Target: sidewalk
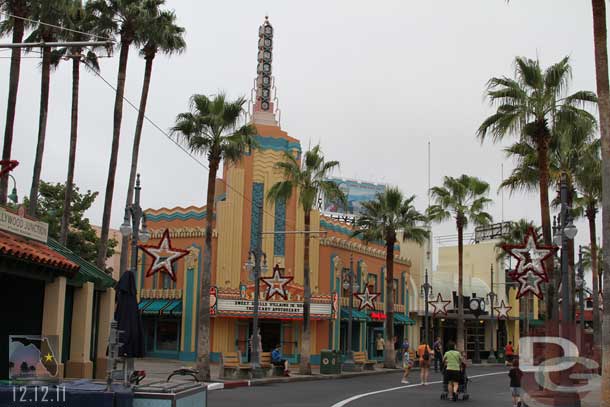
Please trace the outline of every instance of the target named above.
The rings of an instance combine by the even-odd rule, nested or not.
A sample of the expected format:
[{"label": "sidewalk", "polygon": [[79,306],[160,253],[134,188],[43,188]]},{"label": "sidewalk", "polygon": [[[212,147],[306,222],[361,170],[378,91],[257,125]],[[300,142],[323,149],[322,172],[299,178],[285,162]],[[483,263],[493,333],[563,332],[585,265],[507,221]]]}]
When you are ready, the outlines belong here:
[{"label": "sidewalk", "polygon": [[[320,373],[319,365],[312,366],[312,375],[298,375],[298,366],[292,366],[290,377],[268,377],[256,379],[227,380],[220,378],[220,368],[219,364],[211,364],[211,375],[212,381],[209,385],[210,390],[239,387],[244,386],[255,386],[276,383],[317,380],[324,379],[342,379],[359,376],[377,375],[381,374],[396,373],[403,369],[384,369],[380,364],[376,365],[374,371],[366,370],[359,372],[345,372],[329,375]],[[196,363],[175,360],[148,358],[145,358],[136,360],[135,365],[136,370],[142,370],[146,371],[146,377],[142,383],[145,384],[160,381],[166,381],[171,372],[182,367],[194,367]],[[173,376],[172,382],[189,381],[194,380],[189,376]],[[418,371],[418,367],[411,370]]]}]

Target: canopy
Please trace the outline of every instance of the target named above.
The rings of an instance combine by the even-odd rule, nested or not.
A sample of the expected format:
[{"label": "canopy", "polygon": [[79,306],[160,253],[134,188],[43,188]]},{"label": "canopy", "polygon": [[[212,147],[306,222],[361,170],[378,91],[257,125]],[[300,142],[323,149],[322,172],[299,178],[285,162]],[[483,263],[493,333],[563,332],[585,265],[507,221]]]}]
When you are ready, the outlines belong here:
[{"label": "canopy", "polygon": [[399,313],[395,313],[393,314],[394,320],[394,324],[411,325],[415,325],[415,321],[403,314]]},{"label": "canopy", "polygon": [[[369,316],[365,314],[366,313],[353,309],[352,310],[352,319],[358,321],[370,321],[370,320]],[[350,319],[349,318],[349,309],[343,308],[341,310],[341,319],[346,320]]]}]

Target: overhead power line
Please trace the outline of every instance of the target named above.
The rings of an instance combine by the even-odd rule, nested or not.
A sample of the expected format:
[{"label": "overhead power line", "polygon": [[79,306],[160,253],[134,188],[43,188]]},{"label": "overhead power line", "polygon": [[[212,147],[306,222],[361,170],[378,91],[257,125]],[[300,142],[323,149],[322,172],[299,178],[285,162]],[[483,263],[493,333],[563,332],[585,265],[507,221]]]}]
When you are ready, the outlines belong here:
[{"label": "overhead power line", "polygon": [[114,42],[114,39],[109,37],[99,36],[99,35],[76,30],[65,27],[43,22],[39,20],[33,20],[25,17],[17,16],[16,15],[0,11],[0,13],[10,18],[15,18],[19,19],[33,23],[47,26],[61,30],[80,34],[112,42]]}]

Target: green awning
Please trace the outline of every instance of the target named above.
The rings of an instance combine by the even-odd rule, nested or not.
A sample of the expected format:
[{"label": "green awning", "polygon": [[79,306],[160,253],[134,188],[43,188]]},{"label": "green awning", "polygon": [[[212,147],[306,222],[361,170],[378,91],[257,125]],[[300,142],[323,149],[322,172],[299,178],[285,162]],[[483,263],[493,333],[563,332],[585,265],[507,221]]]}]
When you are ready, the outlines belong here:
[{"label": "green awning", "polygon": [[107,273],[81,257],[55,240],[50,238],[49,238],[47,243],[50,248],[64,257],[77,264],[80,268],[74,277],[69,281],[81,285],[88,282],[94,283],[96,289],[107,289],[115,286],[116,281]]},{"label": "green awning", "polygon": [[182,311],[182,300],[155,299],[151,300],[145,300],[140,302],[138,306],[140,311],[141,311],[146,315],[156,315],[160,314],[167,315],[181,315]]},{"label": "green awning", "polygon": [[414,325],[415,321],[403,314],[399,313],[395,313],[393,314],[394,318],[394,324],[410,325]]},{"label": "green awning", "polygon": [[530,326],[535,327],[540,326],[544,326],[545,324],[545,320],[530,320],[529,323]]},{"label": "green awning", "polygon": [[[357,310],[352,309],[352,319],[358,321],[370,321],[370,320],[369,316],[365,313]],[[350,319],[349,318],[349,309],[343,308],[341,308],[341,319],[346,320]]]}]

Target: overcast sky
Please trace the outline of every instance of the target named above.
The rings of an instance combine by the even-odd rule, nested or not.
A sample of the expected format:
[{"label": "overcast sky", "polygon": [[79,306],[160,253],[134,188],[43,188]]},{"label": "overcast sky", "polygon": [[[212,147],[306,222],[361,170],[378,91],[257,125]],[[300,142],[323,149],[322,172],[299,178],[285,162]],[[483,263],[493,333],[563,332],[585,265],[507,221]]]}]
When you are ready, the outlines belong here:
[{"label": "overcast sky", "polygon": [[[376,2],[352,0],[293,2],[275,0],[206,2],[191,0],[167,0],[168,8],[175,9],[179,23],[186,28],[187,52],[171,58],[157,57],[154,67],[147,113],[163,130],[171,127],[177,113],[186,111],[189,96],[195,93],[213,94],[222,89],[232,97],[249,95],[256,72],[258,28],[267,12],[275,29],[274,69],[281,111],[281,127],[302,142],[303,148],[320,142],[327,157],[342,162],[339,176],[397,185],[407,194],[417,194],[419,209],[425,210],[427,185],[427,142],[432,144],[431,177],[433,186],[440,183],[444,175],[458,176],[464,173],[479,176],[491,184],[495,205],[489,209],[498,222],[502,218],[501,201],[496,192],[501,179],[501,163],[506,176],[514,164],[503,155],[501,145],[481,144],[474,138],[477,127],[492,112],[484,97],[485,82],[492,76],[512,75],[514,56],[539,57],[544,67],[569,54],[573,68],[572,90],[595,90],[591,3],[583,0],[514,0],[507,4],[504,0],[432,1],[381,0]],[[142,177],[142,201],[145,208],[204,205],[207,173],[149,124],[145,124],[139,166]],[[102,80],[85,71],[81,76],[80,129],[75,178],[79,188],[100,191],[100,196],[88,214],[93,223],[100,224],[112,134],[114,93]],[[12,157],[21,162],[15,173],[20,197],[29,193],[37,132],[40,78],[37,59],[23,59]],[[68,152],[71,73],[69,64],[64,63],[52,76],[48,129],[42,176],[45,181],[65,182]],[[119,228],[123,216],[136,112],[125,104],[111,227]],[[536,194],[504,195],[504,220],[526,217],[540,221]],[[144,65],[135,48],[130,53],[125,97],[138,104]],[[9,66],[8,52],[0,50],[0,122],[4,129]],[[102,59],[102,75],[115,85],[119,52],[112,59]],[[456,233],[454,225],[448,222],[434,227],[435,235]],[[581,222],[579,237],[585,239],[589,232]]]}]

